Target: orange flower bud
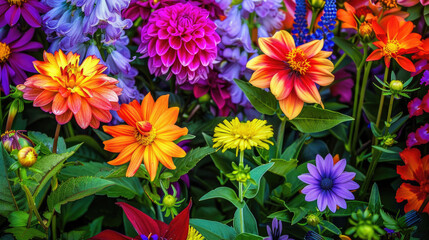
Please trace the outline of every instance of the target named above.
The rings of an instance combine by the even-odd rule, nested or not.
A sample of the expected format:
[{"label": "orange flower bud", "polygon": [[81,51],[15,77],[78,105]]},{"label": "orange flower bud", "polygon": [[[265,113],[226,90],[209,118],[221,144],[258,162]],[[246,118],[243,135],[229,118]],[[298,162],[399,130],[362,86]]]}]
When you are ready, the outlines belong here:
[{"label": "orange flower bud", "polygon": [[36,163],[38,155],[33,147],[25,147],[18,151],[18,160],[20,164],[24,167],[30,167]]}]

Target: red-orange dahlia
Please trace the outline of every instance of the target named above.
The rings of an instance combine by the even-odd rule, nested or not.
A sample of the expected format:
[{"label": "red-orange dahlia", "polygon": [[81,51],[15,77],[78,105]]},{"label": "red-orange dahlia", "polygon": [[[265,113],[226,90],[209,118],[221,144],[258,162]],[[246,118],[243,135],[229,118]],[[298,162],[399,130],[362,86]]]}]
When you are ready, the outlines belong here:
[{"label": "red-orange dahlia", "polygon": [[290,120],[299,115],[305,102],[310,103],[317,103],[323,106],[321,98],[316,85],[326,86],[332,83],[334,79],[332,72],[334,68],[333,64],[328,58],[332,52],[321,51],[324,43],[323,40],[316,40],[296,47],[293,37],[285,30],[276,33],[273,37],[263,38],[259,38],[258,42],[261,49],[265,54],[255,57],[247,63],[247,68],[255,70],[250,80],[251,85],[261,88],[269,88],[279,102],[281,110]]},{"label": "red-orange dahlia", "polygon": [[158,98],[155,103],[150,93],[143,99],[141,105],[135,100],[129,104],[122,104],[118,113],[119,117],[123,119],[128,125],[107,126],[103,126],[103,130],[115,138],[103,142],[107,151],[119,153],[117,157],[108,163],[112,165],[121,165],[130,162],[126,174],[127,177],[132,177],[137,171],[143,161],[152,181],[155,179],[157,172],[159,162],[169,169],[176,169],[171,157],[184,157],[187,153],[177,145],[173,141],[188,133],[188,129],[179,127],[175,125],[179,112],[179,107],[174,107],[168,108],[168,101],[169,95],[164,95]]},{"label": "red-orange dahlia", "polygon": [[419,51],[418,47],[422,44],[421,40],[421,35],[416,33],[411,33],[413,29],[413,22],[400,22],[397,17],[391,17],[388,21],[385,29],[375,21],[371,22],[378,40],[380,40],[373,43],[378,48],[371,53],[366,60],[371,61],[378,60],[384,57],[385,64],[389,69],[391,58],[394,58],[402,68],[410,72],[415,72],[416,69],[413,63],[407,58],[401,55],[413,53]]},{"label": "red-orange dahlia", "polygon": [[24,93],[22,98],[33,101],[33,106],[40,107],[43,111],[55,114],[58,124],[64,124],[69,122],[74,114],[78,126],[84,129],[90,126],[94,128],[99,128],[100,122],[110,122],[112,117],[109,110],[116,110],[119,108],[118,99],[122,89],[116,86],[117,80],[102,73],[108,68],[100,63],[99,65],[100,60],[94,56],[89,56],[79,65],[80,55],[74,54],[70,52],[66,55],[60,50],[54,54],[44,52],[44,61],[33,61],[35,68],[40,74],[34,75],[26,79],[25,83],[19,87]]},{"label": "red-orange dahlia", "polygon": [[[418,211],[421,208],[424,201],[429,195],[429,155],[424,156],[426,157],[421,158],[421,152],[417,149],[412,148],[410,149],[406,149],[400,153],[400,157],[401,157],[405,164],[404,166],[397,166],[397,172],[403,180],[418,182],[416,183],[418,184],[402,183],[396,193],[396,198],[397,202],[408,201],[404,208],[405,212],[408,212],[412,210]],[[424,208],[423,212],[429,213],[429,204]]]}]

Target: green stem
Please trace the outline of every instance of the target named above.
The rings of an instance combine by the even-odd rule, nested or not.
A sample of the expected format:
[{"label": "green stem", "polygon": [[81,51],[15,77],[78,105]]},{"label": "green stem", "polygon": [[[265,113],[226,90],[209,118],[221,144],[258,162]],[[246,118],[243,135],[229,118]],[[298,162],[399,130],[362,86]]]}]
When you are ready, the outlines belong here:
[{"label": "green stem", "polygon": [[[394,97],[395,96],[391,95],[389,105],[387,118],[387,122],[390,123],[391,119],[391,115],[393,107]],[[387,133],[388,135],[388,131],[389,127],[387,127],[386,135]]]},{"label": "green stem", "polygon": [[73,127],[72,126],[71,122],[68,122],[66,126],[67,126],[68,134],[69,132],[69,137],[71,137],[75,136]]},{"label": "green stem", "polygon": [[54,139],[52,153],[55,153],[53,154],[57,153],[57,147],[59,135],[61,127],[61,126],[58,122],[56,129]]},{"label": "green stem", "polygon": [[52,239],[55,240],[57,239],[57,233],[56,229],[57,231],[56,222],[56,214],[54,210],[52,217],[52,224],[51,228],[52,232]]},{"label": "green stem", "polygon": [[334,70],[335,69],[340,65],[347,55],[344,53],[337,61],[334,66]]},{"label": "green stem", "polygon": [[34,212],[37,219],[40,225],[46,230],[47,228],[43,221],[43,220],[40,215],[36,206],[32,195],[30,191],[26,185],[22,184],[20,185],[25,193],[30,211]]},{"label": "green stem", "polygon": [[160,205],[156,205],[157,212],[156,210],[158,219],[159,220],[163,222],[164,221],[162,212],[161,207]]},{"label": "green stem", "polygon": [[319,12],[320,11],[314,8],[312,8],[312,16],[311,23],[309,29],[310,33],[313,33],[313,28],[317,18]]},{"label": "green stem", "polygon": [[[244,233],[245,232],[244,221],[244,206],[240,208],[239,207],[240,221],[240,233]],[[243,183],[240,180],[239,185],[239,193],[240,203],[244,204],[244,202]],[[239,166],[244,166],[244,152],[242,149],[240,152],[240,161]]]},{"label": "green stem", "polygon": [[277,139],[277,158],[279,158],[281,156],[282,152],[284,136],[285,128],[287,120],[287,118],[285,117],[281,119],[281,125],[280,125],[278,134]]},{"label": "green stem", "polygon": [[[382,111],[384,103],[384,97],[385,97],[382,93],[380,100],[380,102],[377,116],[376,123],[377,129],[379,126],[379,125],[381,118]],[[387,66],[385,69],[384,78],[383,82],[386,83],[387,81],[388,76],[389,72],[389,68]],[[384,85],[383,88],[384,89],[385,89]]]}]

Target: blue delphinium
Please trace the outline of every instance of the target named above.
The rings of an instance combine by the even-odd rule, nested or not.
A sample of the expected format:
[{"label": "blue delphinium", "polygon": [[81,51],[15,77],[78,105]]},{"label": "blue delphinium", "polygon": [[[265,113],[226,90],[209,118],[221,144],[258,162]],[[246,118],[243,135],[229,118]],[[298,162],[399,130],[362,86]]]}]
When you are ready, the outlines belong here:
[{"label": "blue delphinium", "polygon": [[318,22],[319,27],[320,26],[311,37],[313,38],[311,39],[323,39],[325,40],[323,50],[328,51],[332,51],[333,45],[334,47],[334,41],[333,43],[332,39],[335,35],[331,32],[335,29],[337,10],[336,5],[336,1],[334,0],[327,0],[324,7],[324,13],[322,17],[321,16],[321,21]]},{"label": "blue delphinium", "polygon": [[309,38],[309,33],[306,16],[307,12],[306,0],[296,0],[295,18],[293,26],[292,32],[296,45],[298,46],[302,44],[307,42]]}]

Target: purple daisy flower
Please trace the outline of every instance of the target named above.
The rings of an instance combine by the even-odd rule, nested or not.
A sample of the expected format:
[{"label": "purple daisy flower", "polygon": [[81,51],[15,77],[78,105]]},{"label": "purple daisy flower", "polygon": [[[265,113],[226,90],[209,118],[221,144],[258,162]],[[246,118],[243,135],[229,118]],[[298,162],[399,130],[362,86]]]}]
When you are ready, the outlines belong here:
[{"label": "purple daisy flower", "polygon": [[22,15],[25,21],[32,27],[41,27],[41,20],[40,13],[45,13],[49,9],[44,4],[37,0],[16,0],[12,1],[8,0],[0,0],[0,27],[4,27],[7,23],[10,26],[15,26]]},{"label": "purple daisy flower", "polygon": [[282,231],[282,221],[278,220],[275,217],[272,221],[272,223],[271,227],[267,225],[267,229],[268,237],[263,239],[266,240],[295,240],[289,237],[288,235],[281,235]]},{"label": "purple daisy flower", "polygon": [[306,195],[305,198],[306,201],[313,201],[317,199],[317,204],[320,211],[325,211],[327,205],[332,212],[336,212],[337,205],[338,207],[346,209],[347,207],[345,200],[354,200],[354,195],[349,191],[358,189],[359,186],[353,179],[357,173],[351,172],[344,172],[347,163],[345,159],[343,159],[334,164],[333,158],[331,154],[328,154],[324,159],[319,155],[316,156],[316,167],[312,164],[307,164],[308,172],[297,177],[305,183],[310,184],[303,188],[301,192]]},{"label": "purple daisy flower", "polygon": [[36,60],[35,58],[22,52],[25,51],[32,51],[37,50],[43,47],[41,43],[35,42],[31,42],[35,29],[31,28],[23,34],[16,28],[12,28],[8,31],[0,30],[0,74],[1,88],[5,94],[9,94],[10,89],[9,85],[11,79],[15,85],[24,83],[24,82],[27,77],[25,71],[30,72],[36,72],[32,62]]},{"label": "purple daisy flower", "polygon": [[142,42],[139,46],[138,52],[142,53],[144,57],[149,57],[148,66],[151,73],[157,76],[167,74],[167,80],[174,74],[178,83],[181,84],[188,82],[192,84],[197,82],[201,79],[207,79],[207,75],[217,55],[217,45],[220,41],[220,37],[216,32],[216,25],[208,18],[209,12],[189,3],[185,4],[179,3],[174,5],[156,10],[150,16],[148,24],[143,27],[141,33],[141,38]]}]

